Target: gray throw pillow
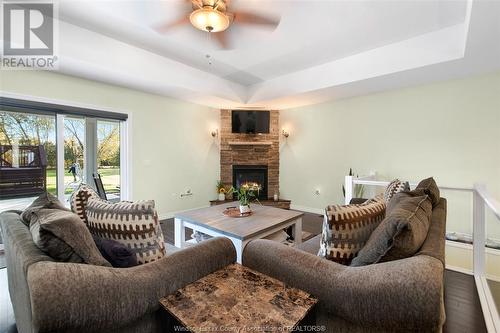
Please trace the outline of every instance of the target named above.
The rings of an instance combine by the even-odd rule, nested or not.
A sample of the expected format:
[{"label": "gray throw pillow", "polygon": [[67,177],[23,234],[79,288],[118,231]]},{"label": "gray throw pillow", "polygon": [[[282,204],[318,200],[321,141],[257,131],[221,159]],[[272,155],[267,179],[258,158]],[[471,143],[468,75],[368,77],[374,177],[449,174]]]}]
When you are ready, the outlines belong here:
[{"label": "gray throw pillow", "polygon": [[432,177],[425,179],[420,182],[415,189],[416,190],[421,190],[430,197],[433,207],[437,205],[439,203],[440,199],[440,192],[438,187],[433,177]]},{"label": "gray throw pillow", "polygon": [[30,230],[34,242],[42,251],[46,252],[49,256],[58,261],[81,263],[103,266],[111,266],[111,264],[103,258],[95,244],[91,234],[81,219],[75,214],[68,210],[52,209],[42,208],[32,213],[31,217]]},{"label": "gray throw pillow", "polygon": [[21,219],[24,224],[29,227],[31,219],[33,213],[41,209],[46,208],[53,209],[68,210],[61,201],[59,201],[57,197],[47,192],[43,192],[38,198],[33,201],[33,203],[24,210],[21,215]]},{"label": "gray throw pillow", "polygon": [[382,262],[406,258],[412,256],[419,250],[426,238],[430,225],[432,210],[432,203],[427,195],[422,196],[418,195],[420,191],[414,192],[402,192],[395,195],[392,199],[386,210],[386,217],[374,231],[371,235],[366,244],[355,259],[351,262],[351,266],[362,266]]}]

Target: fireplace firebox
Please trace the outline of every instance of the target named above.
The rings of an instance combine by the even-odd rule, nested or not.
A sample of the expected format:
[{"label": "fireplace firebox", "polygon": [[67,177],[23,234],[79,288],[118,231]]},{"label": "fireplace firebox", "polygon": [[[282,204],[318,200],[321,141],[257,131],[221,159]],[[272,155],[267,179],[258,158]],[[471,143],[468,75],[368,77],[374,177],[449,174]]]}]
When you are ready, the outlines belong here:
[{"label": "fireplace firebox", "polygon": [[[268,198],[268,167],[263,165],[233,165],[233,186],[237,188],[246,183],[258,183],[261,187],[261,191],[259,191],[258,198],[264,200]],[[234,194],[234,198],[236,199],[236,194]]]}]

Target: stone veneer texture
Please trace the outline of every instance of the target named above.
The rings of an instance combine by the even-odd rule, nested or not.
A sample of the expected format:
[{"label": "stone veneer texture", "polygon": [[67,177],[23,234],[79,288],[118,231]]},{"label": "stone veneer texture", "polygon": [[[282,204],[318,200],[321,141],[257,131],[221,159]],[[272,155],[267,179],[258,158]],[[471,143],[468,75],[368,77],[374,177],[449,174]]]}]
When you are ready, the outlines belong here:
[{"label": "stone veneer texture", "polygon": [[[268,168],[268,197],[270,198],[279,191],[279,141],[280,137],[279,120],[279,111],[274,110],[270,111],[270,130],[268,134],[248,134],[232,133],[231,116],[231,110],[221,110],[221,127],[220,138],[221,142],[220,153],[220,173],[222,182],[228,185],[232,185],[233,178],[232,165],[266,165]],[[230,142],[253,142],[251,143],[268,142],[272,144],[268,145],[230,145]]]}]

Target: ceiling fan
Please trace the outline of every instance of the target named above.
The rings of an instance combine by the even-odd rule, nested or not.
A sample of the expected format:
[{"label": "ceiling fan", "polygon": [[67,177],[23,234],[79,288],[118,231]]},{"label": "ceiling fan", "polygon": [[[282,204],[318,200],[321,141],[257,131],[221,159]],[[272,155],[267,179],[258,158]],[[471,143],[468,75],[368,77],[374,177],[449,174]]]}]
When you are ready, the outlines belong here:
[{"label": "ceiling fan", "polygon": [[245,11],[239,11],[229,12],[228,8],[231,0],[185,0],[190,6],[190,13],[187,13],[176,20],[159,25],[155,29],[161,33],[165,33],[176,27],[190,23],[194,27],[199,30],[210,33],[218,42],[222,48],[229,48],[229,44],[227,36],[227,29],[233,24],[246,24],[267,26],[274,28],[279,24],[279,19],[260,15]]}]

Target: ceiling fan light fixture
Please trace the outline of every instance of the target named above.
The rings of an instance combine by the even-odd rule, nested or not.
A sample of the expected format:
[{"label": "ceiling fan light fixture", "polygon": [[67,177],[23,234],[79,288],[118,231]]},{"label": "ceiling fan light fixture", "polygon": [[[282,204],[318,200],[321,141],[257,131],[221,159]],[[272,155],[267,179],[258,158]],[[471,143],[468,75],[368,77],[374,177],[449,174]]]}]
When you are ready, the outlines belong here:
[{"label": "ceiling fan light fixture", "polygon": [[189,18],[192,25],[196,28],[203,31],[208,32],[220,32],[225,30],[229,27],[230,23],[228,16],[221,12],[215,9],[210,6],[206,6],[196,10],[191,13]]}]

